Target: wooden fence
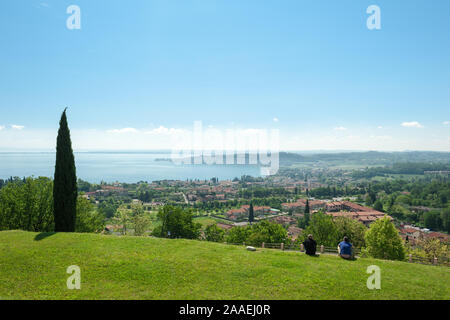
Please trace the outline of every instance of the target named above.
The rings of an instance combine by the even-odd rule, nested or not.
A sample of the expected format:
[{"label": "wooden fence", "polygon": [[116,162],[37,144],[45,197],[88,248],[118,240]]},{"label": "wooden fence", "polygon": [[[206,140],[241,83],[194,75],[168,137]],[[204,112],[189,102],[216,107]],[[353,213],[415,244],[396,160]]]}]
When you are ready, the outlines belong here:
[{"label": "wooden fence", "polygon": [[[427,258],[416,256],[409,254],[406,261],[413,263],[418,263],[431,265],[435,265],[446,266],[450,267],[450,257],[441,257]],[[262,243],[259,245],[252,245],[250,246],[268,249],[276,249],[286,251],[292,251],[305,252],[303,244],[299,244],[271,243]],[[332,254],[337,255],[338,251],[337,247],[329,247],[321,245],[316,250],[322,254]],[[354,248],[354,255],[358,257],[361,253],[361,249],[357,248]],[[224,243],[226,244],[233,245],[246,246],[246,243]]]}]

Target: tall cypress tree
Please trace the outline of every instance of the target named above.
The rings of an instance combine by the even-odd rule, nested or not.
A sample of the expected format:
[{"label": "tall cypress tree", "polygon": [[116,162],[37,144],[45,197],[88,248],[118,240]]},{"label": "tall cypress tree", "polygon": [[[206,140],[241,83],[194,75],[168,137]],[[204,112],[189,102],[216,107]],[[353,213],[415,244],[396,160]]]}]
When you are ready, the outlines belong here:
[{"label": "tall cypress tree", "polygon": [[307,199],[305,207],[304,216],[304,220],[305,228],[309,225],[310,215],[310,211],[309,200]]},{"label": "tall cypress tree", "polygon": [[56,157],[53,192],[54,209],[55,231],[58,232],[75,232],[77,190],[77,186],[75,162],[72,147],[70,136],[70,131],[68,127],[66,113],[66,108],[62,114],[60,121],[60,125],[57,138]]},{"label": "tall cypress tree", "polygon": [[254,220],[254,210],[252,202],[250,203],[249,212],[249,216],[248,220],[250,223],[251,224]]}]

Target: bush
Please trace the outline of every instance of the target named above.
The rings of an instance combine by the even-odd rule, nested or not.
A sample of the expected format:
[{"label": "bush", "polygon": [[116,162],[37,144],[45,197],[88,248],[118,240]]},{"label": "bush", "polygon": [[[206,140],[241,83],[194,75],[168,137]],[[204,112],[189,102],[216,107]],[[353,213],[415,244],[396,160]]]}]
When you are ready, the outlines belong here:
[{"label": "bush", "polygon": [[229,243],[243,243],[255,246],[259,246],[263,243],[287,243],[289,239],[288,238],[287,231],[280,225],[276,223],[266,221],[262,221],[258,223],[250,226],[240,227],[235,227],[229,230],[225,240]]},{"label": "bush", "polygon": [[201,224],[193,222],[193,216],[191,210],[184,210],[180,207],[176,207],[168,205],[166,205],[159,211],[157,216],[161,224],[153,230],[152,235],[159,237],[177,238],[198,239],[200,236]]},{"label": "bush", "polygon": [[95,209],[95,206],[87,199],[82,197],[78,197],[77,202],[77,210],[76,219],[75,232],[84,233],[96,232],[100,232],[104,229],[105,223],[105,217]]},{"label": "bush", "polygon": [[204,233],[205,234],[205,238],[207,241],[216,242],[223,242],[224,238],[224,234],[225,234],[224,230],[218,227],[217,224],[214,224],[207,226]]},{"label": "bush", "polygon": [[226,242],[228,243],[237,244],[241,244],[247,241],[248,238],[250,234],[250,229],[247,227],[232,227],[228,232],[226,236]]},{"label": "bush", "polygon": [[384,218],[377,220],[370,225],[370,227],[365,236],[366,246],[365,252],[370,256],[376,258],[396,260],[404,260],[405,256],[405,250],[400,236],[394,225],[386,215]]},{"label": "bush", "polygon": [[335,247],[339,241],[339,237],[337,229],[332,217],[325,214],[321,212],[316,212],[318,213],[313,214],[311,218],[308,226],[302,234],[302,239],[305,240],[308,234],[312,234],[318,245],[330,246]]},{"label": "bush", "polygon": [[367,227],[359,221],[346,217],[338,217],[334,219],[334,222],[336,229],[337,238],[335,242],[336,244],[340,242],[346,235],[354,247],[359,248],[363,247],[365,244],[365,234],[367,231]]},{"label": "bush", "polygon": [[260,223],[252,225],[250,228],[250,234],[246,241],[246,244],[257,246],[261,245],[263,243],[286,243],[288,239],[287,231],[279,224],[266,221],[261,221]]},{"label": "bush", "polygon": [[53,184],[51,180],[45,177],[33,178],[30,177],[24,180],[18,179],[12,180],[0,189],[0,230],[6,230],[19,229],[27,231],[42,232],[54,231],[53,200]]},{"label": "bush", "polygon": [[427,229],[428,228],[434,230],[441,230],[443,226],[442,220],[441,219],[441,215],[439,211],[433,211],[435,210],[424,213],[423,217],[424,219],[424,223]]}]

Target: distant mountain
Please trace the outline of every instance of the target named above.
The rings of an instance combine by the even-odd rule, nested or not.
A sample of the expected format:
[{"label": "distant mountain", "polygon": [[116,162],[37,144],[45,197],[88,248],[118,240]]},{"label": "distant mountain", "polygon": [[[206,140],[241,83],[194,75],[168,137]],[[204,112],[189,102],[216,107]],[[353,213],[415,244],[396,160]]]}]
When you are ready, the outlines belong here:
[{"label": "distant mountain", "polygon": [[400,162],[442,163],[450,163],[450,152],[439,152],[417,151],[395,152],[385,152],[370,151],[366,152],[353,152],[331,153],[307,154],[302,154],[290,152],[280,152],[280,166],[289,166],[298,163],[328,163],[332,164],[339,163],[343,164],[348,163],[357,163],[367,165],[390,165]]}]

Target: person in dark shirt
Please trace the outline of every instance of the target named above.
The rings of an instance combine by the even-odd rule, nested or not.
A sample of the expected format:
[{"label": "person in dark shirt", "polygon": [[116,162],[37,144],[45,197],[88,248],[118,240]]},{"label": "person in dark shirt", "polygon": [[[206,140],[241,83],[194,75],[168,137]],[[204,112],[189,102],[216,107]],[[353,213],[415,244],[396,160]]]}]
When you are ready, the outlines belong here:
[{"label": "person in dark shirt", "polygon": [[339,243],[338,247],[338,251],[340,256],[345,259],[351,259],[352,257],[352,245],[349,241],[348,237],[344,236],[343,241]]},{"label": "person in dark shirt", "polygon": [[313,256],[317,255],[316,254],[316,248],[317,244],[312,235],[310,234],[309,233],[308,237],[303,243],[306,253],[307,254]]}]

